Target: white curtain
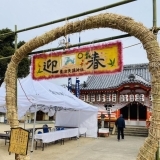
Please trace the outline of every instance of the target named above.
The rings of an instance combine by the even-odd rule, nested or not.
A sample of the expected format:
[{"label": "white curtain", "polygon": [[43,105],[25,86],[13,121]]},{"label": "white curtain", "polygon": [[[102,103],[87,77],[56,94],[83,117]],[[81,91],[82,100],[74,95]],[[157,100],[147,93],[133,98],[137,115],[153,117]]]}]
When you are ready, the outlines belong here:
[{"label": "white curtain", "polygon": [[97,137],[97,112],[81,111],[82,110],[78,111],[67,111],[61,110],[56,113],[56,119],[55,126],[59,126],[72,127],[77,127],[81,129],[85,128],[87,130],[86,132],[86,136],[89,137]]}]

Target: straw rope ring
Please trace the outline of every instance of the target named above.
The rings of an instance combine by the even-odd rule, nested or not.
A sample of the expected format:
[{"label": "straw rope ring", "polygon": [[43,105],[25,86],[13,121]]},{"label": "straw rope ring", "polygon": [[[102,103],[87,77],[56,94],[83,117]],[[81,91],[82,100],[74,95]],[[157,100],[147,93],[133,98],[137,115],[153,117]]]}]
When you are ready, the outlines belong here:
[{"label": "straw rope ring", "polygon": [[[160,108],[160,101],[158,98],[160,95],[160,48],[158,43],[154,34],[149,30],[141,23],[136,22],[132,19],[128,17],[110,13],[105,13],[94,16],[89,17],[83,20],[79,20],[75,22],[71,22],[61,27],[59,27],[33,39],[26,43],[17,50],[12,57],[5,74],[6,90],[6,98],[7,114],[9,122],[11,127],[18,127],[19,126],[15,99],[15,94],[12,94],[15,88],[16,68],[23,58],[29,53],[33,50],[59,38],[66,35],[79,32],[90,29],[99,28],[107,28],[117,29],[126,32],[135,37],[139,39],[143,45],[144,49],[146,50],[149,61],[149,69],[151,73],[152,81],[152,95],[154,100],[153,107]],[[152,114],[154,118],[151,122],[151,128],[149,136],[146,140],[141,148],[136,160],[144,160],[142,159],[150,160],[154,160],[154,156],[157,149],[158,144],[158,140],[160,140],[160,121],[158,121],[160,114],[159,109],[155,110],[154,109]]]}]

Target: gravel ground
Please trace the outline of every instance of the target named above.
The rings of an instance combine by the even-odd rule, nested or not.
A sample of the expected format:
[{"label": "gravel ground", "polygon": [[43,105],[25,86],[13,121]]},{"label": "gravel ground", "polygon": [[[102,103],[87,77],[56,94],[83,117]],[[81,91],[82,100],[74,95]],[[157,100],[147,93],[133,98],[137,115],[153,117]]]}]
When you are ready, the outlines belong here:
[{"label": "gravel ground", "polygon": [[[28,150],[28,154],[30,154],[32,160],[45,160],[43,159],[50,160],[99,160],[97,159],[104,160],[135,160],[138,153],[140,147],[144,142],[145,138],[141,137],[125,136],[125,139],[118,142],[115,135],[110,135],[109,137],[103,138],[104,137],[96,138],[90,138],[80,137],[80,139],[76,140],[75,139],[69,140],[65,140],[65,144],[63,146],[59,143],[54,143],[46,145],[44,151],[42,151],[40,147],[36,151],[35,149],[31,155],[30,149],[31,145],[31,141],[30,139]],[[4,140],[0,138],[0,160],[14,160],[14,153],[10,154],[9,156],[8,149],[9,144],[5,145]],[[10,126],[6,124],[0,124],[0,133],[4,133],[5,130],[9,130]],[[26,124],[26,128],[29,128],[33,126],[33,124]],[[40,127],[44,124],[36,124],[36,127]],[[19,124],[22,128],[25,124]],[[47,125],[53,127],[53,124],[49,124]]]}]

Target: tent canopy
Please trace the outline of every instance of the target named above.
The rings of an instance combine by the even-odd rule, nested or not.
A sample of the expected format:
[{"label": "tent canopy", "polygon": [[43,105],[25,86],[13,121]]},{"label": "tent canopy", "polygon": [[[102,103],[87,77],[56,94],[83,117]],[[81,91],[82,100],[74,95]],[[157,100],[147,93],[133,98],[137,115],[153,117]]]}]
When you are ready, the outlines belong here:
[{"label": "tent canopy", "polygon": [[[63,108],[63,109],[84,110],[84,111],[97,112],[98,108],[86,103],[79,99],[71,93],[66,89],[61,86],[52,83],[45,80],[37,81],[33,80],[29,74],[26,78],[17,81],[17,96],[18,114],[19,118],[23,116],[30,108],[30,111],[34,112],[35,111],[35,107],[37,104],[38,110],[40,110],[44,111],[44,108],[54,109],[55,111],[56,107],[54,106],[58,106]],[[6,97],[5,85],[3,84],[0,89],[0,112],[5,112],[6,110],[4,106],[6,106],[5,95]]]},{"label": "tent canopy", "polygon": [[[19,119],[26,114],[27,111],[34,112],[41,110],[46,113],[50,116],[54,115],[55,111],[57,112],[56,117],[56,125],[67,126],[69,126],[81,128],[85,128],[87,136],[94,137],[98,136],[97,135],[97,116],[98,108],[87,103],[79,99],[74,95],[66,89],[62,87],[47,81],[46,80],[36,81],[31,78],[31,75],[28,75],[27,77],[22,80],[18,80],[17,85],[17,97],[18,115]],[[6,112],[6,107],[5,109],[6,104],[5,99],[6,93],[5,86],[4,83],[0,89],[0,112]]]}]

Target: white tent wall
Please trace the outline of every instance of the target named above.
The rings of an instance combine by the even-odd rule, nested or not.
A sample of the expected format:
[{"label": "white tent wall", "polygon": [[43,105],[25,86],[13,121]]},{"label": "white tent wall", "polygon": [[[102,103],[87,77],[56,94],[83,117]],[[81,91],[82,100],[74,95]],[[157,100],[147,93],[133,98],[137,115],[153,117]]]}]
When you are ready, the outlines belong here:
[{"label": "white tent wall", "polygon": [[62,111],[57,111],[56,114],[55,126],[59,126],[74,127],[78,127],[78,121],[79,111],[73,111],[65,110],[67,111],[63,110],[60,110]]},{"label": "white tent wall", "polygon": [[80,129],[86,128],[87,129],[86,134],[87,137],[97,137],[97,112],[84,111],[80,110],[78,111],[60,110],[62,111],[57,111],[56,116],[55,126],[59,126],[74,127],[78,127]]},{"label": "white tent wall", "polygon": [[83,128],[87,128],[86,135],[88,137],[95,137],[96,139],[97,135],[97,112],[89,112],[81,111],[80,114],[80,118],[79,120],[80,126],[78,127]]}]

